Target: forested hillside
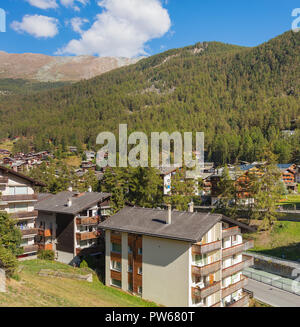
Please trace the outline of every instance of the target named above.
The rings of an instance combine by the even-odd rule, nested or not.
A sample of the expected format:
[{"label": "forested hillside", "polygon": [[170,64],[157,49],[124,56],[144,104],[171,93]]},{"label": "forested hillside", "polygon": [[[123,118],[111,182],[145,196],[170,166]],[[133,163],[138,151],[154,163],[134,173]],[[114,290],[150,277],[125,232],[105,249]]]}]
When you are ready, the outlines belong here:
[{"label": "forested hillside", "polygon": [[[102,131],[117,132],[119,123],[128,123],[130,131],[136,130],[148,132],[155,131],[205,131],[206,140],[207,160],[212,160],[218,163],[233,162],[237,159],[251,161],[262,159],[266,145],[279,156],[279,161],[286,162],[299,159],[300,147],[299,127],[300,123],[300,104],[299,100],[300,82],[300,33],[288,32],[256,48],[245,48],[213,42],[209,43],[201,43],[182,49],[176,49],[142,60],[134,65],[107,73],[102,76],[58,89],[29,96],[8,96],[0,98],[0,117],[1,121],[0,138],[19,136],[32,137],[37,149],[50,139],[54,145],[63,144],[75,145],[82,142],[93,147],[98,133]],[[282,137],[281,130],[299,128],[295,135],[288,139]]]}]

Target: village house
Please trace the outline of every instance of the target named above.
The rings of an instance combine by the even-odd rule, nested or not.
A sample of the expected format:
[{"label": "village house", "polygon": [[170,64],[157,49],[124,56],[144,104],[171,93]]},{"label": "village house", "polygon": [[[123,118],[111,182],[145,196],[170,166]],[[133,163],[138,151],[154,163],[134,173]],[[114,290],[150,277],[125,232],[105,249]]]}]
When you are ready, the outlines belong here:
[{"label": "village house", "polygon": [[162,305],[180,307],[243,307],[249,305],[249,296],[243,290],[247,284],[247,278],[241,273],[244,268],[253,265],[253,259],[242,253],[253,246],[253,241],[243,241],[241,229],[254,232],[251,228],[221,215],[193,212],[193,204],[190,204],[189,212],[183,212],[167,210],[126,207],[118,213],[99,225],[105,231],[106,253],[106,263],[105,267],[106,285],[116,287]]},{"label": "village house", "polygon": [[37,211],[34,210],[34,205],[37,201],[37,196],[34,192],[34,186],[43,186],[43,184],[17,172],[8,168],[0,166],[0,210],[11,214],[17,221],[17,225],[20,229],[22,234],[22,240],[21,245],[23,248],[23,254],[20,258],[30,257],[31,258],[37,254],[38,248],[35,240],[38,232],[35,227],[35,223],[37,216]]},{"label": "village house", "polygon": [[90,187],[89,192],[80,193],[69,190],[55,195],[48,196],[44,195],[34,207],[38,212],[38,216],[36,224],[39,230],[38,244],[40,249],[51,250],[55,252],[57,261],[68,264],[80,264],[80,258],[89,255],[95,255],[102,251],[101,235],[98,230],[98,224],[106,219],[110,214],[110,207],[109,200],[111,195],[107,193],[98,193],[92,192]]}]

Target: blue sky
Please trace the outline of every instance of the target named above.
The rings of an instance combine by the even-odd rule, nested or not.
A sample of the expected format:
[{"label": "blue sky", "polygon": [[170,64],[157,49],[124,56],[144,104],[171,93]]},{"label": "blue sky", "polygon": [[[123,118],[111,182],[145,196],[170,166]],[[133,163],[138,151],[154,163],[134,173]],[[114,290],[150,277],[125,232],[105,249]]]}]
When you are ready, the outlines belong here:
[{"label": "blue sky", "polygon": [[0,50],[12,53],[22,53],[26,52],[47,54],[74,55],[89,54],[103,56],[109,55],[131,57],[142,55],[150,55],[170,49],[190,45],[200,41],[218,41],[247,46],[254,46],[264,42],[290,29],[293,21],[292,12],[294,8],[300,8],[300,0],[127,0],[2,0],[0,5],[6,12],[6,33],[0,33]]}]

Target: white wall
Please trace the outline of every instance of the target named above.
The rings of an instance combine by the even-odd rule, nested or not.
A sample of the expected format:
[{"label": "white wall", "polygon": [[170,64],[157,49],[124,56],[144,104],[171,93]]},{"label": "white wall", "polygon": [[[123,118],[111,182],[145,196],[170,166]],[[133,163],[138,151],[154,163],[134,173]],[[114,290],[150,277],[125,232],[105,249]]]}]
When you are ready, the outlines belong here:
[{"label": "white wall", "polygon": [[189,300],[190,290],[190,249],[191,245],[190,243],[144,236],[143,237],[143,298],[167,306],[182,307],[188,307],[190,302]]}]

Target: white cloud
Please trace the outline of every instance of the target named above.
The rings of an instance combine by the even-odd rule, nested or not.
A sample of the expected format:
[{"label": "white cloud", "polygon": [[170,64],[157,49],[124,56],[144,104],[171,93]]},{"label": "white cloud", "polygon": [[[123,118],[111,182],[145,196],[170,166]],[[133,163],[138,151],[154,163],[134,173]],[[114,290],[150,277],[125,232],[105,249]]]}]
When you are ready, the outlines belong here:
[{"label": "white cloud", "polygon": [[25,32],[38,38],[51,38],[58,34],[58,20],[55,18],[39,15],[25,15],[21,22],[14,21],[11,25],[11,28],[18,32]]},{"label": "white cloud", "polygon": [[80,11],[80,8],[74,4],[77,2],[78,2],[85,6],[88,2],[89,4],[89,0],[60,0],[61,4],[66,7],[71,7],[77,11]]},{"label": "white cloud", "polygon": [[81,34],[83,33],[82,29],[81,29],[84,24],[89,22],[89,20],[85,18],[75,17],[71,19],[71,20],[67,22],[67,26],[69,24],[71,24],[73,30],[78,33]]},{"label": "white cloud", "polygon": [[69,54],[82,55],[86,54],[104,56],[133,57],[146,54],[145,50],[146,44],[149,40],[161,37],[168,32],[171,26],[171,21],[167,10],[162,5],[161,0],[102,0],[97,3],[103,9],[102,13],[97,15],[96,20],[89,30],[81,31],[81,38],[78,40],[74,39],[69,42],[66,47],[57,51],[57,54]]},{"label": "white cloud", "polygon": [[29,3],[31,5],[41,9],[46,9],[57,8],[58,6],[56,0],[27,0]]}]

